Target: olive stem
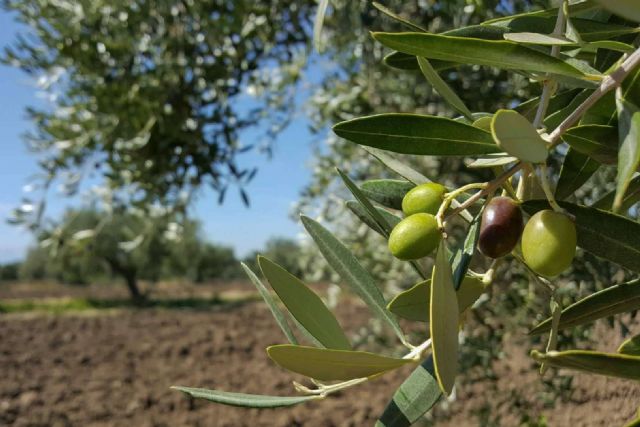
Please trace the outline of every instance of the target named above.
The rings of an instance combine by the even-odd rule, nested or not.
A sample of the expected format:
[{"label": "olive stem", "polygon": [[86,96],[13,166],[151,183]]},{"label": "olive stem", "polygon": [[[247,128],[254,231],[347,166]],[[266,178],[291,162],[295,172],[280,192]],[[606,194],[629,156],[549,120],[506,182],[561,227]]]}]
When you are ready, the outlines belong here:
[{"label": "olive stem", "polygon": [[548,177],[548,169],[545,163],[540,165],[541,171],[541,175],[539,180],[544,191],[546,197],[553,210],[560,213],[566,214],[565,210],[559,206],[551,189],[550,183]]},{"label": "olive stem", "polygon": [[[551,74],[546,74],[545,80],[543,84],[543,88],[533,125],[536,129],[542,127],[544,118],[551,98],[557,87],[557,82],[551,78]],[[565,7],[568,0],[564,0],[562,6],[558,8],[558,14],[552,36],[561,36],[565,32],[566,22]],[[554,57],[558,57],[560,53],[560,45],[554,45],[551,49],[550,55]]]},{"label": "olive stem", "polygon": [[494,179],[492,181],[485,183],[484,188],[474,194],[462,204],[448,213],[444,219],[457,214],[471,206],[481,198],[496,191],[504,182],[525,166],[522,162],[518,162],[510,168]]},{"label": "olive stem", "polygon": [[502,261],[499,259],[494,259],[489,268],[482,276],[482,282],[485,289],[492,284],[493,280],[494,280],[496,271],[500,261]]},{"label": "olive stem", "polygon": [[[561,304],[559,299],[557,295],[555,290],[552,294],[551,303],[552,319],[552,323],[549,338],[546,349],[547,353],[556,349],[557,347],[558,332],[560,319],[562,310]],[[544,375],[548,368],[548,366],[543,363],[540,368],[540,374]]]},{"label": "olive stem", "polygon": [[637,49],[622,62],[620,66],[604,78],[601,82],[599,87],[562,122],[554,130],[549,136],[549,141],[548,148],[550,149],[562,143],[561,135],[575,124],[585,113],[592,106],[601,98],[606,94],[619,86],[622,82],[640,63],[640,48]]},{"label": "olive stem", "polygon": [[[314,389],[305,386],[295,381],[293,381],[294,388],[301,393],[312,395],[317,395],[321,397],[325,397],[330,394],[365,382],[372,378],[377,377],[379,374],[368,377],[358,378],[329,385],[326,385],[312,380],[318,388]],[[408,359],[417,362],[422,358],[424,354],[431,346],[431,337],[419,345],[415,347],[401,359]]]},{"label": "olive stem", "polygon": [[[485,182],[486,183],[473,183],[465,185],[451,192],[445,194],[444,199],[436,215],[436,220],[439,228],[444,234],[445,223],[445,219],[444,215],[446,211],[449,207],[455,198],[461,194],[469,191],[475,189],[482,189],[486,188],[490,184]],[[456,208],[456,210],[461,209],[462,205],[461,205]]]}]

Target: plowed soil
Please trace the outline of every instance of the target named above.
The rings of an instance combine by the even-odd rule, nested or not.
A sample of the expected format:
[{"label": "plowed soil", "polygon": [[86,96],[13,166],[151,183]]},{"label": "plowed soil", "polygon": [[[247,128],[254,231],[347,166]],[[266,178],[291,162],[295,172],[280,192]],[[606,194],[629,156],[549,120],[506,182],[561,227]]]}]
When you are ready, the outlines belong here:
[{"label": "plowed soil", "polygon": [[[56,315],[37,313],[0,314],[0,425],[23,426],[371,426],[382,411],[393,391],[412,368],[405,368],[326,400],[286,409],[270,410],[242,409],[192,400],[169,388],[171,384],[264,394],[293,395],[291,380],[304,381],[272,364],[265,355],[265,346],[285,342],[267,308],[257,301],[239,304],[224,304],[201,310],[179,309],[125,309],[72,312]],[[543,416],[548,426],[621,426],[632,417],[640,402],[640,384],[628,381],[576,374],[570,399],[550,403],[535,367],[518,345],[507,346],[505,358],[496,362],[495,370],[501,378],[497,381],[479,381],[459,387],[456,400],[436,411],[436,426],[525,425],[525,412],[531,421]],[[57,287],[0,287],[0,299],[41,296],[60,297],[66,294]],[[338,317],[353,332],[366,323],[368,312],[363,306],[346,302],[339,308]],[[488,416],[485,409],[489,403],[498,409]],[[606,338],[611,331],[603,326],[599,334]],[[208,288],[207,292],[219,292],[222,287]],[[609,349],[615,343],[607,343],[605,338],[602,345]],[[75,296],[88,291],[72,290]]]}]

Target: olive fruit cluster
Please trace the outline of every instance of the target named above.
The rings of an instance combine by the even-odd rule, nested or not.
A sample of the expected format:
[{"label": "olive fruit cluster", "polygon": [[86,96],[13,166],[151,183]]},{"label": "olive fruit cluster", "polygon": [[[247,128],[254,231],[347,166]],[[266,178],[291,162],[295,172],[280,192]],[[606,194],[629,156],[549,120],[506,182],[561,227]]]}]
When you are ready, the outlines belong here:
[{"label": "olive fruit cluster", "polygon": [[478,244],[479,250],[486,256],[492,258],[499,258],[511,252],[522,235],[521,247],[524,260],[533,271],[540,275],[550,277],[556,276],[569,268],[575,255],[577,240],[576,230],[573,222],[567,215],[551,210],[543,210],[532,216],[524,227],[521,210],[515,201],[507,197],[495,197],[488,202],[483,213]]},{"label": "olive fruit cluster", "polygon": [[435,216],[443,200],[446,190],[444,186],[436,183],[425,183],[415,187],[404,196],[402,203],[402,209],[406,217],[396,225],[389,236],[388,245],[390,252],[396,257],[402,260],[415,260],[431,254],[437,247],[441,238],[441,234]]}]

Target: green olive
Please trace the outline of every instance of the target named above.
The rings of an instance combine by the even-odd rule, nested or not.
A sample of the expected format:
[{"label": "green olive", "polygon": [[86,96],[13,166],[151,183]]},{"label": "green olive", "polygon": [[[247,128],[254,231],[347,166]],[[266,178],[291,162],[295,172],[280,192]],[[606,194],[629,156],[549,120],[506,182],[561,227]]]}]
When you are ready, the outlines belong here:
[{"label": "green olive", "polygon": [[402,209],[405,215],[408,216],[419,213],[426,213],[434,215],[438,212],[440,206],[443,200],[446,188],[440,184],[436,183],[426,183],[417,186],[407,192],[402,201]]},{"label": "green olive", "polygon": [[395,226],[390,235],[388,243],[389,249],[394,256],[403,260],[412,260],[421,258],[430,254],[435,250],[439,243],[441,238],[441,234],[438,228],[436,219],[433,215],[425,213],[417,213],[406,218],[401,221]]},{"label": "green olive", "polygon": [[570,267],[576,252],[577,236],[574,222],[566,215],[550,210],[543,210],[532,216],[525,226],[521,242],[523,257],[528,266],[537,273],[543,276],[552,277],[558,275]]}]

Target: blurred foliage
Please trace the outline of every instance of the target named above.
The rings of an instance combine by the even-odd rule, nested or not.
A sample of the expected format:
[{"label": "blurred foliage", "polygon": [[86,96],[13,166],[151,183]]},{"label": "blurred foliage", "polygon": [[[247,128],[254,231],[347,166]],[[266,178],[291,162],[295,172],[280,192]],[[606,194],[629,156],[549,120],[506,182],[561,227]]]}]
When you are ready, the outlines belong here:
[{"label": "blurred foliage", "polygon": [[[180,208],[189,202],[191,193],[202,184],[208,184],[218,191],[221,201],[229,184],[239,185],[243,200],[249,200],[242,187],[254,177],[256,171],[243,169],[236,163],[236,154],[252,149],[252,145],[240,145],[239,132],[254,127],[265,128],[266,145],[286,125],[290,117],[295,89],[305,59],[309,25],[315,3],[286,0],[253,1],[105,1],[2,0],[1,5],[27,27],[4,52],[3,60],[37,79],[41,89],[47,93],[50,104],[42,108],[29,108],[28,115],[36,127],[26,138],[30,149],[37,154],[42,172],[40,186],[48,187],[52,179],[61,179],[65,194],[74,194],[84,178],[95,177],[103,184],[98,196],[108,194],[112,204],[135,204],[143,208],[155,203]],[[34,211],[28,207],[16,213],[26,217]]]},{"label": "blurred foliage", "polygon": [[8,263],[0,265],[0,281],[14,281],[18,279],[18,275],[20,266],[20,263],[16,262]]}]

